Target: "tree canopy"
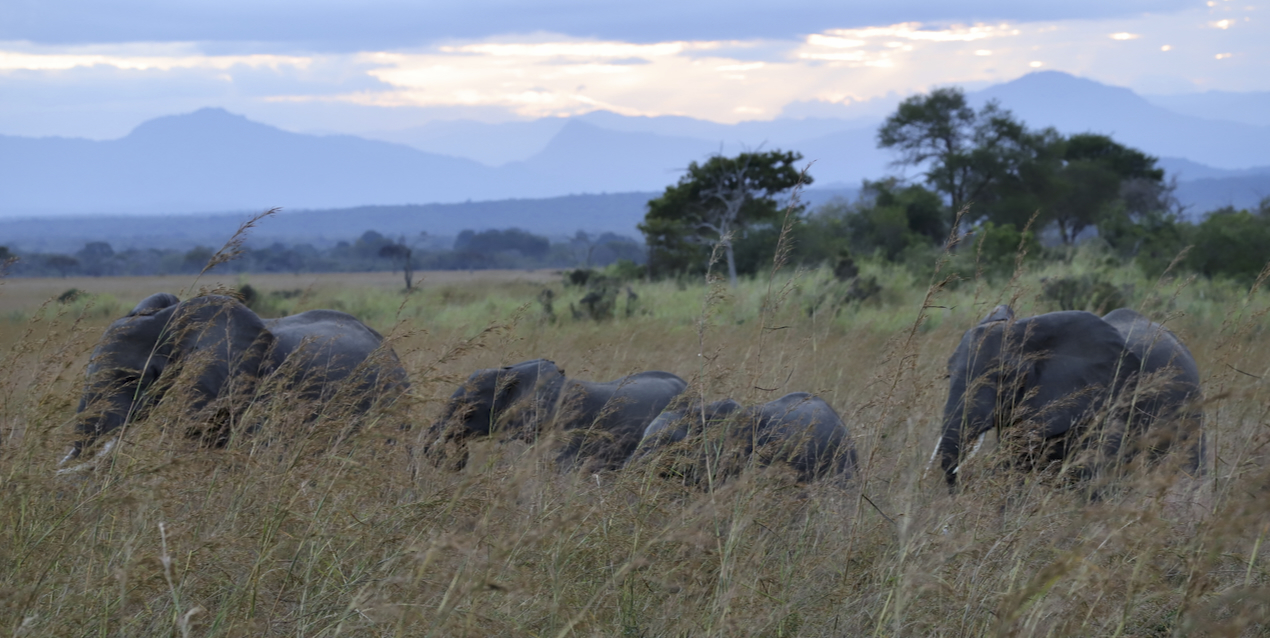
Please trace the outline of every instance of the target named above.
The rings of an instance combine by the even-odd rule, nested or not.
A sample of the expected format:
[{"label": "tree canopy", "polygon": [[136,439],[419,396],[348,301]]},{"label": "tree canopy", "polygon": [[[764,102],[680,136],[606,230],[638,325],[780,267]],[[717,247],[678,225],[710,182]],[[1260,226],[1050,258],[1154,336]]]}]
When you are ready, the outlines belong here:
[{"label": "tree canopy", "polygon": [[766,152],[743,152],[735,157],[713,156],[702,163],[692,162],[678,183],[667,187],[661,196],[649,201],[645,221],[639,226],[649,248],[651,270],[662,272],[680,272],[706,266],[712,248],[716,246],[723,252],[731,284],[735,285],[737,278],[737,262],[734,249],[737,239],[753,226],[778,222],[782,213],[776,197],[800,184],[806,185],[812,182],[810,176],[803,175],[794,164],[802,159],[801,153],[775,150]]},{"label": "tree canopy", "polygon": [[960,88],[942,88],[906,99],[878,130],[878,147],[894,149],[900,154],[894,165],[922,167],[927,185],[948,199],[950,216],[966,209],[966,222],[988,221],[1021,229],[1036,215],[1038,229],[1053,226],[1062,242],[1069,245],[1086,229],[1103,225],[1117,215],[1139,216],[1159,208],[1168,197],[1163,170],[1156,166],[1157,158],[1116,142],[1108,136],[1090,133],[1063,136],[1051,128],[1032,131],[993,101],[975,111]]},{"label": "tree canopy", "polygon": [[981,208],[982,215],[998,224],[1011,224],[1021,228],[1034,213],[1039,215],[1038,227],[1053,225],[1063,243],[1071,245],[1086,228],[1101,226],[1120,211],[1137,214],[1159,207],[1164,171],[1155,166],[1156,158],[1116,142],[1108,136],[1088,133],[1063,137],[1050,129],[1032,135],[1035,154],[1021,163],[1018,171],[1004,177]]},{"label": "tree canopy", "polygon": [[878,147],[893,149],[901,154],[895,165],[924,166],[926,182],[933,188],[948,197],[954,214],[969,202],[981,200],[990,194],[990,188],[1008,175],[1017,172],[1021,164],[1034,155],[1038,139],[1008,111],[1003,109],[993,100],[977,111],[970,106],[962,90],[954,87],[937,89],[928,94],[913,96],[903,101],[878,131]]}]

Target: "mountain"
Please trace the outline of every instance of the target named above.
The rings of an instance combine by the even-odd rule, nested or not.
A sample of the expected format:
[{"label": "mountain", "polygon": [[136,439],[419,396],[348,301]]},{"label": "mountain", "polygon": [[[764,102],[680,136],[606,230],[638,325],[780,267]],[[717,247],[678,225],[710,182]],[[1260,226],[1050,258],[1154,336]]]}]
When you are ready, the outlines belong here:
[{"label": "mountain", "polygon": [[1223,120],[1258,126],[1270,126],[1270,92],[1243,92],[1205,91],[1205,92],[1171,95],[1144,95],[1143,97],[1153,104],[1177,113],[1206,119]]},{"label": "mountain", "polygon": [[1152,103],[1128,89],[1110,86],[1055,71],[1031,73],[1013,81],[995,85],[969,95],[976,104],[994,98],[1031,127],[1053,126],[1063,133],[1096,132],[1110,135],[1120,142],[1158,156],[1178,157],[1220,168],[1238,168],[1270,164],[1270,127],[1199,118],[1174,112]]},{"label": "mountain", "polygon": [[406,145],[425,152],[468,159],[490,166],[498,166],[515,161],[523,161],[542,151],[569,120],[554,117],[525,121],[490,123],[468,120],[437,120],[421,126],[397,130],[384,130],[362,133],[360,137]]},{"label": "mountain", "polygon": [[483,193],[496,199],[533,189],[496,179],[497,171],[472,161],[424,153],[405,146],[347,136],[313,136],[286,132],[218,109],[203,109],[187,115],[163,117],[144,123],[123,139],[106,141],[0,136],[0,215],[35,215],[55,213],[183,213],[234,210],[256,210],[277,206],[305,208],[436,201],[461,201]]},{"label": "mountain", "polygon": [[505,170],[532,175],[534,180],[543,183],[566,182],[593,192],[658,191],[677,181],[689,162],[709,155],[715,149],[711,142],[690,138],[664,136],[655,134],[622,132],[600,128],[578,121],[569,121],[542,151],[526,161],[505,165]]},{"label": "mountain", "polygon": [[[803,153],[817,188],[856,188],[863,179],[876,179],[899,170],[888,166],[895,154],[876,148],[877,116],[782,118],[729,125],[683,117],[628,117],[609,112],[501,124],[438,122],[373,140],[345,135],[308,135],[283,131],[219,109],[203,109],[193,113],[159,118],[142,124],[125,137],[108,141],[0,136],[0,217],[105,214],[179,214],[261,210],[279,205],[287,210],[326,209],[558,197],[587,193],[657,192],[678,179],[686,165],[718,152],[731,154],[743,149],[794,150]],[[1270,192],[1270,179],[1260,167],[1270,166],[1270,127],[1206,119],[1170,111],[1130,91],[1057,72],[1041,72],[968,94],[976,104],[995,98],[1032,127],[1054,126],[1065,133],[1092,131],[1110,134],[1121,142],[1167,159],[1161,163],[1186,183],[1202,179],[1217,181],[1179,190],[1197,210],[1215,201],[1253,206],[1260,193]],[[551,220],[524,218],[523,227],[548,226]]]},{"label": "mountain", "polygon": [[1263,175],[1270,176],[1270,166],[1261,166],[1242,169],[1221,169],[1205,165],[1182,158],[1164,157],[1157,160],[1157,166],[1164,169],[1167,175],[1176,177],[1181,181],[1189,181],[1203,179],[1215,179],[1236,178]]},{"label": "mountain", "polygon": [[[210,107],[185,115],[162,117],[142,124],[124,138],[108,141],[0,136],[0,217],[94,214],[179,214],[261,210],[277,206],[292,210],[560,197],[571,194],[658,191],[677,180],[689,162],[706,158],[721,147],[713,140],[598,127],[581,120],[564,120],[545,146],[526,160],[491,167],[468,159],[423,152],[405,145],[341,135],[307,135],[283,131]],[[522,220],[526,226],[548,226],[549,222]]]},{"label": "mountain", "polygon": [[789,147],[802,141],[860,128],[874,128],[880,118],[865,117],[848,119],[834,118],[780,118],[772,120],[745,121],[734,124],[724,124],[680,116],[624,116],[607,111],[594,111],[574,118],[601,128],[632,133],[645,133],[698,139],[713,142],[717,152],[720,144],[725,146],[724,152],[738,153],[743,147],[758,148]]},{"label": "mountain", "polygon": [[1263,199],[1270,197],[1270,172],[1257,174],[1220,178],[1207,178],[1180,182],[1175,196],[1187,208],[1186,213],[1189,218],[1195,221],[1201,220],[1204,214],[1220,208],[1229,206],[1239,209],[1255,209]]},{"label": "mountain", "polygon": [[[492,167],[529,160],[535,155],[548,149],[552,139],[573,122],[608,131],[635,134],[646,134],[683,141],[690,139],[706,143],[707,152],[735,153],[745,149],[764,149],[793,147],[803,141],[854,129],[876,128],[880,117],[835,118],[784,118],[768,121],[750,121],[733,124],[725,124],[680,116],[625,116],[607,111],[596,111],[570,118],[547,117],[529,121],[491,123],[463,120],[435,121],[422,126],[396,130],[381,130],[361,134],[366,138],[406,145],[426,152],[470,159]],[[612,140],[596,140],[595,146],[604,146]],[[694,155],[678,161],[683,164],[700,156]],[[564,133],[576,137],[577,130]]]}]

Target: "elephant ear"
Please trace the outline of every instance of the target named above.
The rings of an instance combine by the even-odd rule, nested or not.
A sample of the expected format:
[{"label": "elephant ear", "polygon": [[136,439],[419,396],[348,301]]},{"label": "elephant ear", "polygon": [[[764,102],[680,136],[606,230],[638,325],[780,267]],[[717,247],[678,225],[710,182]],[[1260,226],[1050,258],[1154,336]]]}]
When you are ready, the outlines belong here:
[{"label": "elephant ear", "polygon": [[493,402],[492,409],[504,409],[511,402],[522,382],[522,374],[517,371],[513,365],[502,368],[495,376],[492,397]]},{"label": "elephant ear", "polygon": [[169,338],[173,340],[173,358],[200,366],[194,377],[196,394],[192,407],[198,409],[223,392],[228,381],[233,377],[252,382],[265,371],[265,355],[273,346],[274,338],[260,318],[252,311],[233,298],[215,295],[208,295],[185,302],[178,307]]},{"label": "elephant ear", "polygon": [[176,305],[180,303],[179,298],[172,294],[164,292],[151,295],[140,302],[125,316],[128,317],[153,315],[165,309]]},{"label": "elephant ear", "polygon": [[1125,349],[1123,339],[1117,330],[1097,316],[1084,311],[1066,311],[1044,314],[1015,323],[1016,335],[1022,345],[1020,366],[1024,374],[1024,404],[1028,418],[1041,425],[1043,435],[1048,438],[1066,433],[1073,427],[1087,420],[1095,411],[1106,408],[1109,394],[1119,387],[1127,376],[1138,369],[1137,357]]}]

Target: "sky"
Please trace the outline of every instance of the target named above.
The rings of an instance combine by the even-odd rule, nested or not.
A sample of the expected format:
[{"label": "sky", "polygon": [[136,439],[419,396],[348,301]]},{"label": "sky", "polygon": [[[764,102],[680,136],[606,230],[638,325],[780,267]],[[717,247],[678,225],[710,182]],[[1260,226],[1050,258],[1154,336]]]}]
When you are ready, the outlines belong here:
[{"label": "sky", "polygon": [[903,0],[865,3],[834,1],[789,2],[646,0],[639,2],[465,0],[451,1],[215,0],[0,0],[0,135],[119,138],[146,119],[215,106],[293,131],[358,133],[406,128],[438,119],[474,119],[493,122],[573,115],[601,109],[628,115],[681,115],[725,123],[785,116],[879,115],[900,97],[955,83],[970,89],[1013,79],[1035,70],[1059,70],[1148,94],[1270,90],[1270,37],[1264,0],[1076,0],[1057,2]]}]

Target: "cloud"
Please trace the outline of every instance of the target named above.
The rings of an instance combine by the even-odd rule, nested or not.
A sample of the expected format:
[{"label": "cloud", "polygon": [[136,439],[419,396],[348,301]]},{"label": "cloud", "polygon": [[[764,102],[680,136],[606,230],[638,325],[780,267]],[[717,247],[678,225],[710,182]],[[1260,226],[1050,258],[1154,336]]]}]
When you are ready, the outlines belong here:
[{"label": "cloud", "polygon": [[1084,20],[1136,16],[1145,12],[1168,13],[1194,6],[1189,0],[1078,0],[1040,3],[1011,0],[972,0],[954,3],[938,0],[897,0],[881,3],[844,3],[833,0],[794,0],[778,3],[767,0],[654,0],[616,5],[573,0],[540,0],[530,3],[511,0],[436,0],[424,3],[404,0],[365,0],[357,3],[326,0],[123,0],[106,3],[98,0],[10,0],[0,18],[0,40],[18,40],[57,45],[138,42],[203,42],[284,43],[303,50],[348,52],[429,45],[452,39],[464,40],[546,31],[599,40],[641,43],[676,41],[797,38],[832,27],[855,28],[904,23]]},{"label": "cloud", "polygon": [[[445,114],[448,118],[476,112],[484,119],[568,116],[601,109],[629,115],[682,115],[723,122],[773,118],[783,114],[831,112],[838,106],[958,84],[972,88],[1017,77],[1035,69],[1061,70],[1116,85],[1148,88],[1177,87],[1270,90],[1270,38],[1251,10],[1225,2],[1214,7],[1138,15],[1132,4],[1107,3],[1125,16],[1100,19],[897,22],[820,28],[796,36],[662,39],[583,37],[564,31],[449,39],[424,46],[336,51],[304,50],[283,42],[174,41],[109,43],[67,46],[26,42],[0,42],[0,92],[10,97],[0,108],[0,133],[49,132],[54,114],[82,117],[103,104],[135,108],[136,118],[219,105],[290,128],[356,131],[390,128],[392,124]],[[559,2],[539,7],[547,14],[574,6]],[[483,5],[515,15],[518,5]],[[342,10],[319,3],[312,16]],[[248,11],[235,0],[229,0],[227,12]],[[909,4],[917,12],[938,12],[938,7]],[[80,122],[63,130],[89,131],[91,124]],[[991,13],[993,3],[970,4]],[[765,15],[761,6],[746,15]],[[454,8],[441,4],[439,16]],[[278,22],[282,34],[293,26]],[[313,19],[306,10],[296,20]],[[799,5],[814,14],[815,4]],[[261,11],[281,10],[276,3]]]}]

